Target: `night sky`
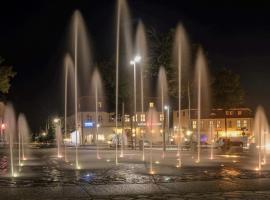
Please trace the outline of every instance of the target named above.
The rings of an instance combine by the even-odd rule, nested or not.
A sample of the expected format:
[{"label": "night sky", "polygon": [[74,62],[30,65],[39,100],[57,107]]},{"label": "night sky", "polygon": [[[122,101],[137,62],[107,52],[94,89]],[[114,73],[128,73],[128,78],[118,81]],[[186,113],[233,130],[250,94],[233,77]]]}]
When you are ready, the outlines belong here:
[{"label": "night sky", "polygon": [[[6,1],[0,3],[0,56],[6,59],[6,63],[12,65],[17,73],[7,98],[14,103],[16,111],[25,113],[27,117],[32,130],[37,131],[49,115],[55,115],[62,112],[61,101],[61,62],[62,56],[65,51],[65,40],[71,16],[75,9],[80,9],[91,35],[92,46],[96,60],[103,59],[110,59],[114,55],[115,35],[115,15],[116,1],[107,0],[89,1],[83,0],[64,1],[58,0],[56,1]],[[147,27],[154,27],[160,32],[165,32],[175,27],[178,21],[183,23],[193,43],[200,43],[206,52],[211,68],[217,69],[227,67],[240,74],[242,84],[246,92],[246,105],[254,108],[259,104],[263,105],[268,113],[270,112],[270,76],[270,22],[269,1],[249,1],[245,0],[231,1],[215,1],[145,0],[130,0],[129,3],[134,29],[141,18]]]}]

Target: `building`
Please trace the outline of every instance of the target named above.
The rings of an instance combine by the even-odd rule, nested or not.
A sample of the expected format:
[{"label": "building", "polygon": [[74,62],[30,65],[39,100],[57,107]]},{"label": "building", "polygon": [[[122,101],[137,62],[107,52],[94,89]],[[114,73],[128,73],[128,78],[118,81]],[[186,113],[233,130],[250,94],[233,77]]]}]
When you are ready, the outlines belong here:
[{"label": "building", "polygon": [[[116,131],[115,124],[115,113],[111,112],[107,112],[105,108],[103,99],[98,99],[97,110],[95,103],[89,103],[96,101],[91,97],[85,97],[80,99],[80,103],[78,111],[78,122],[77,126],[79,134],[78,133],[79,137],[77,139],[78,143],[83,144],[96,144],[96,135],[98,132],[98,143],[114,143],[117,133],[120,143],[123,139],[125,145],[139,145],[144,135],[147,142],[151,141],[151,132],[154,144],[162,143],[163,139],[163,132],[166,131],[165,125],[166,121],[166,116],[162,112],[154,111],[153,114],[153,122],[151,127],[150,124],[150,117],[149,112],[136,112],[136,115],[132,114],[124,114],[123,116],[119,113],[118,120],[118,127]],[[70,143],[76,143],[75,120],[74,113],[67,118],[67,129],[70,136]],[[149,110],[149,107],[155,108],[155,103],[151,101],[146,108]],[[166,141],[169,141],[168,137],[166,137]],[[123,138],[121,137],[123,132]],[[152,129],[152,132],[149,131]]]},{"label": "building", "polygon": [[[201,140],[203,142],[211,142],[211,138],[215,140],[222,138],[229,138],[232,140],[246,140],[252,135],[253,127],[253,114],[250,108],[236,108],[234,109],[212,109],[209,115],[202,115],[200,123],[198,120],[197,109],[185,109],[181,110],[180,115],[181,126],[182,130],[185,134],[185,138],[192,132],[193,137],[196,137],[198,131],[198,127],[200,126]],[[177,132],[179,125],[179,111],[173,111],[173,121],[174,131]]]}]

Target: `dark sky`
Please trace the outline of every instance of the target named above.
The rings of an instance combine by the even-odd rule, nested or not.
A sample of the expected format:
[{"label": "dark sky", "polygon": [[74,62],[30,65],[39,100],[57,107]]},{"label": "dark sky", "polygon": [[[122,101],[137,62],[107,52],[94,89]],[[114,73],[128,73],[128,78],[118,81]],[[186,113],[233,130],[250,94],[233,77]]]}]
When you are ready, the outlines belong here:
[{"label": "dark sky", "polygon": [[[115,11],[116,1],[111,0],[85,1],[81,0],[33,1],[10,1],[1,2],[0,19],[0,55],[6,59],[6,63],[13,65],[17,74],[12,84],[12,88],[7,98],[13,102],[17,112],[24,112],[28,118],[31,128],[37,130],[46,117],[62,111],[60,86],[61,74],[60,57],[65,52],[64,45],[71,15],[75,9],[80,9],[85,20],[92,39],[92,46],[97,58],[110,58],[114,53]],[[141,18],[148,27],[152,26],[162,33],[174,27],[179,21],[184,24],[193,43],[201,43],[207,53],[211,67],[216,68],[228,67],[241,75],[241,82],[247,93],[247,105],[253,108],[261,103],[270,113],[270,76],[270,57],[270,14],[268,1],[249,1],[245,0],[229,1],[205,1],[155,0],[128,0],[134,26]]]}]

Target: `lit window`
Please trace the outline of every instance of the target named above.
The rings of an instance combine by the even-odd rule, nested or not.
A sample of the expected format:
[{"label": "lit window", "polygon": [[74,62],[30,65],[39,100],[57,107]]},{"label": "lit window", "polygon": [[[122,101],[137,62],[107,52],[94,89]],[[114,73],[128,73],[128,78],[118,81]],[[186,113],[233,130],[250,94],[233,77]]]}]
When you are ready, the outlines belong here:
[{"label": "lit window", "polygon": [[217,123],[217,128],[221,128],[221,121],[218,120]]},{"label": "lit window", "polygon": [[213,121],[209,121],[209,125],[210,127],[213,126]]},{"label": "lit window", "polygon": [[230,115],[233,115],[235,113],[232,111],[230,111]]},{"label": "lit window", "polygon": [[226,111],[226,114],[227,116],[231,114],[230,113],[229,111]]},{"label": "lit window", "polygon": [[247,126],[247,120],[243,120],[243,127],[247,128],[248,124]]},{"label": "lit window", "polygon": [[125,115],[125,122],[130,122],[130,120],[129,115]]},{"label": "lit window", "polygon": [[237,128],[241,128],[241,121],[239,120],[237,120]]},{"label": "lit window", "polygon": [[162,114],[160,114],[160,121],[164,121],[164,115]]},{"label": "lit window", "polygon": [[102,108],[102,102],[98,102],[98,108]]},{"label": "lit window", "polygon": [[204,121],[201,121],[200,124],[200,126],[203,130],[204,126]]},{"label": "lit window", "polygon": [[145,114],[142,114],[140,115],[141,119],[140,121],[142,122],[145,122]]},{"label": "lit window", "polygon": [[238,113],[237,111],[238,115],[242,115],[242,111],[238,111]]},{"label": "lit window", "polygon": [[197,128],[197,121],[192,121],[192,128],[195,129]]},{"label": "lit window", "polygon": [[135,117],[136,123],[138,120],[137,114],[136,113]]},{"label": "lit window", "polygon": [[149,105],[150,108],[153,108],[154,107],[154,103],[152,102],[150,102]]}]

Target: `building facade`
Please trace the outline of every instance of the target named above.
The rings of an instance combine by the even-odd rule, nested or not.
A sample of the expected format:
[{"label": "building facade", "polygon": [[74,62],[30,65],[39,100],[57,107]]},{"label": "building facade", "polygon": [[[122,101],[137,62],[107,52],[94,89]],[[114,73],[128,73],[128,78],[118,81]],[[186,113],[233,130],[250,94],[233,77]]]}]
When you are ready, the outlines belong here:
[{"label": "building facade", "polygon": [[178,132],[179,124],[179,118],[180,116],[181,128],[186,138],[191,132],[194,138],[197,136],[199,126],[200,126],[201,140],[203,142],[210,143],[212,139],[217,140],[220,138],[229,138],[232,140],[242,140],[247,141],[247,139],[251,137],[253,133],[253,114],[250,108],[236,108],[234,109],[212,109],[210,113],[207,115],[202,116],[200,122],[198,120],[197,109],[185,109],[181,110],[180,115],[178,111],[173,111],[173,121],[174,131]]}]

